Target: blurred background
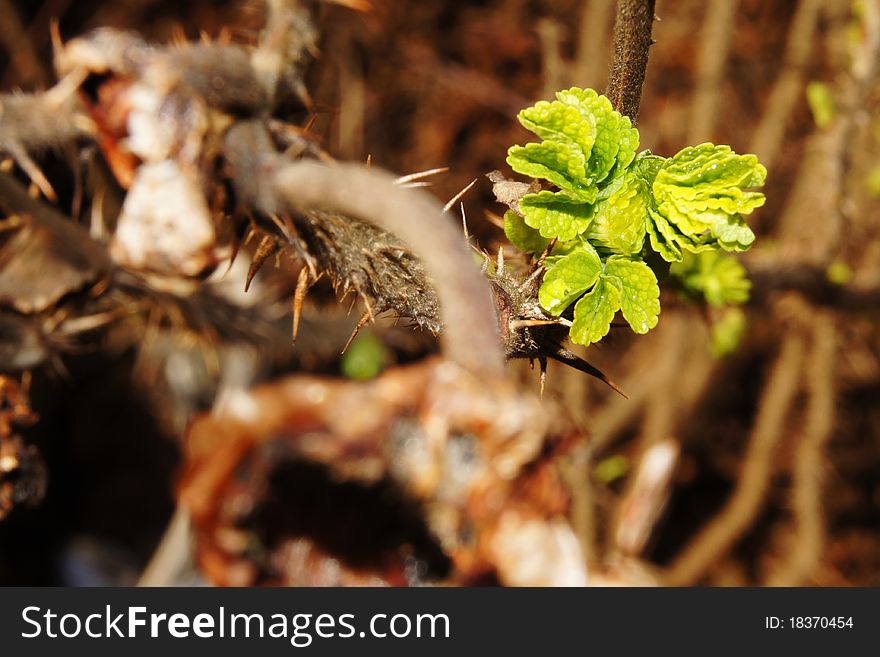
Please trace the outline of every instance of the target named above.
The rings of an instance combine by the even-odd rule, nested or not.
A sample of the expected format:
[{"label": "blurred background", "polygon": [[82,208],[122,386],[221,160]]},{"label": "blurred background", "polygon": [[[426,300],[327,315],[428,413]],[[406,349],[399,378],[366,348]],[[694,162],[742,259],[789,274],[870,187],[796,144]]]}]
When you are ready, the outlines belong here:
[{"label": "blurred background", "polygon": [[[659,327],[644,337],[616,327],[601,344],[578,352],[613,378],[628,395],[628,400],[582,374],[551,363],[545,396],[558,402],[587,436],[562,463],[572,498],[571,519],[593,570],[606,582],[741,585],[880,585],[880,89],[880,4],[875,0],[660,0],[638,125],[642,146],[667,157],[689,144],[711,141],[756,154],[767,168],[766,205],[749,218],[759,240],[741,259],[754,284],[741,322],[667,290]],[[517,111],[570,85],[604,89],[610,56],[614,0],[372,1],[365,11],[317,3],[318,53],[305,78],[315,108],[290,107],[287,120],[310,128],[334,158],[371,162],[401,174],[446,166],[448,171],[432,177],[430,191],[444,202],[476,179],[463,199],[470,229],[483,248],[494,253],[505,237],[492,219],[503,213],[484,174],[504,166],[507,147],[530,139],[515,119]],[[34,508],[16,508],[0,525],[0,584],[131,584],[137,579],[169,521],[180,456],[176,441],[192,411],[208,409],[223,383],[185,353],[156,347],[146,354],[109,335],[100,348],[60,356],[65,372],[35,371],[30,404],[40,420],[20,432],[41,449],[50,476],[45,500]],[[165,42],[181,32],[191,39],[230,28],[234,40],[253,41],[263,22],[262,2],[0,0],[0,89],[43,90],[52,84],[50,21],[58,18],[64,39],[101,25],[135,29],[148,39]],[[287,305],[264,320],[277,329],[255,347],[220,349],[221,360],[244,358],[250,381],[293,370],[348,375],[359,366],[337,356],[354,323],[328,294],[307,306],[301,343],[290,349]],[[408,363],[435,349],[432,340],[380,320],[361,343],[367,362]],[[524,386],[538,386],[537,373],[514,363]],[[257,292],[276,289],[271,272],[259,274]],[[725,320],[738,327],[723,345]]]}]

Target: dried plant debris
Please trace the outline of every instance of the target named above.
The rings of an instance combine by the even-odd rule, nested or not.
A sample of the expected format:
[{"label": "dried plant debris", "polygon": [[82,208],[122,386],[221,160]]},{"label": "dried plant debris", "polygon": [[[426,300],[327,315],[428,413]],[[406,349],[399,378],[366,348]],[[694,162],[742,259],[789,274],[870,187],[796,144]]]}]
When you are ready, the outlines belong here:
[{"label": "dried plant debris", "polygon": [[[214,582],[228,584],[472,584],[496,582],[517,585],[584,584],[586,575],[578,543],[565,518],[568,500],[553,463],[575,436],[563,426],[552,426],[534,396],[519,395],[504,384],[482,381],[447,362],[430,359],[420,364],[391,370],[367,384],[302,376],[285,379],[230,397],[225,405],[195,421],[187,435],[187,458],[179,499],[193,515],[199,564]],[[319,571],[306,572],[301,557],[319,565]]]},{"label": "dried plant debris", "polygon": [[55,190],[31,156],[49,149],[56,149],[80,139],[94,134],[94,124],[85,116],[75,111],[74,94],[83,77],[75,74],[65,78],[49,91],[39,94],[16,93],[0,95],[0,154],[13,158],[30,179],[49,200],[56,200]]},{"label": "dried plant debris", "polygon": [[45,465],[36,447],[25,443],[21,437],[13,433],[13,425],[28,425],[37,420],[30,408],[18,382],[8,377],[0,375],[0,520],[6,517],[17,505],[36,505],[43,499],[46,490],[47,478]]},{"label": "dried plant debris", "polygon": [[65,296],[97,284],[109,274],[111,266],[105,250],[70,222],[47,213],[39,215],[16,215],[5,219],[5,229],[0,236],[0,305],[10,307],[21,313],[29,314],[42,312],[51,308]]}]

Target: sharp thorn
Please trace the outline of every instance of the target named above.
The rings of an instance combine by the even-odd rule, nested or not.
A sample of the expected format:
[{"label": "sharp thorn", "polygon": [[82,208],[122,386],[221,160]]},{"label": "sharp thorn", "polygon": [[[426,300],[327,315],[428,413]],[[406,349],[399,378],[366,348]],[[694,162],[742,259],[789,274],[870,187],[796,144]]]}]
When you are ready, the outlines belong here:
[{"label": "sharp thorn", "polygon": [[299,326],[301,318],[303,304],[312,280],[308,268],[304,267],[300,271],[298,277],[293,299],[292,343],[296,341],[298,334]]},{"label": "sharp thorn", "polygon": [[469,241],[470,237],[468,229],[467,220],[464,203],[462,202],[460,206],[461,209],[462,223],[463,230],[465,241]]},{"label": "sharp thorn", "polygon": [[265,235],[262,239],[255,253],[247,275],[245,287],[245,292],[247,292],[253,279],[266,260],[274,254],[279,249],[277,239],[273,236],[269,235]]},{"label": "sharp thorn", "polygon": [[366,311],[361,317],[355,327],[348,339],[340,354],[344,354],[350,346],[362,328],[373,319],[372,313],[370,311]]},{"label": "sharp thorn", "polygon": [[543,398],[545,389],[547,366],[547,358],[542,356],[538,358],[540,367],[540,397]]},{"label": "sharp thorn", "polygon": [[623,397],[629,400],[629,398],[618,385],[609,378],[600,370],[558,344],[555,352],[547,352],[546,356],[565,364],[577,370],[590,375],[598,379],[610,387]]},{"label": "sharp thorn", "polygon": [[416,181],[440,173],[448,172],[449,167],[441,167],[404,175],[397,178],[395,182],[400,185],[402,185]]},{"label": "sharp thorn", "polygon": [[475,179],[472,181],[456,194],[448,201],[444,207],[444,212],[449,211],[454,204],[476,184],[477,179]]}]

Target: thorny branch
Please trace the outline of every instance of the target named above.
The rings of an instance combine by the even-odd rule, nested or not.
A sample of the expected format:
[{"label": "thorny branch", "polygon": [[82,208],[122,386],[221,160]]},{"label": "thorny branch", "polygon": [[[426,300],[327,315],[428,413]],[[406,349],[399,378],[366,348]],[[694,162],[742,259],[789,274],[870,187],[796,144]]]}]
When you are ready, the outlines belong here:
[{"label": "thorny branch", "polygon": [[[402,238],[422,261],[431,277],[440,300],[445,350],[451,359],[472,371],[482,371],[493,377],[503,377],[504,354],[501,349],[495,312],[489,290],[460,234],[443,212],[440,204],[421,191],[400,187],[391,174],[353,164],[322,165],[317,163],[284,161],[272,150],[261,150],[261,145],[268,144],[268,137],[259,123],[235,126],[226,137],[227,159],[231,164],[240,199],[266,214],[317,209],[328,210],[367,220]],[[256,188],[246,189],[244,181],[253,180],[253,174],[243,169],[247,165],[261,171]]]}]

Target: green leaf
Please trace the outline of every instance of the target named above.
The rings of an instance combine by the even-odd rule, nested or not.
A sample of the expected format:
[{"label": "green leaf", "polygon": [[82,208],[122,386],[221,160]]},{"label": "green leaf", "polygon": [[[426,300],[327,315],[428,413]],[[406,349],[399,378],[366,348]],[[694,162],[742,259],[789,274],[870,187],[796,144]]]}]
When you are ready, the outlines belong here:
[{"label": "green leaf", "polygon": [[604,275],[618,285],[620,293],[620,306],[623,316],[636,334],[643,334],[656,327],[660,311],[659,288],[655,274],[644,262],[630,260],[620,256],[612,256],[606,263]]},{"label": "green leaf", "polygon": [[716,237],[721,248],[727,251],[744,251],[748,249],[755,240],[755,236],[753,232],[745,222],[740,215],[723,215],[716,220],[711,229],[712,235]]},{"label": "green leaf", "polygon": [[[557,92],[557,97],[561,102],[577,108],[581,114],[594,117],[596,128],[596,134],[587,165],[588,179],[595,183],[603,182],[616,163],[622,140],[621,136],[624,126],[621,115],[614,110],[609,99],[591,89],[582,89],[574,87],[568,90]],[[625,127],[630,128],[628,119]]]},{"label": "green leaf", "polygon": [[616,192],[606,199],[597,203],[595,215],[586,235],[591,242],[618,254],[634,254],[641,251],[645,238],[648,207],[648,199],[647,186],[641,178],[633,173],[620,177],[623,183]]},{"label": "green leaf", "polygon": [[640,136],[638,130],[632,126],[629,117],[621,116],[619,126],[619,136],[620,146],[617,156],[617,161],[614,167],[608,175],[608,179],[611,180],[622,175],[634,160],[637,152],[640,141]]},{"label": "green leaf", "polygon": [[572,341],[578,344],[586,345],[599,341],[608,333],[613,316],[620,306],[620,295],[618,287],[612,282],[600,277],[593,289],[586,294],[575,304],[573,324],[570,330],[570,336]]},{"label": "green leaf", "polygon": [[747,321],[746,316],[742,309],[737,307],[726,308],[720,318],[713,322],[711,329],[711,351],[716,358],[722,358],[734,353],[741,341],[747,327]]},{"label": "green leaf", "polygon": [[545,141],[541,143],[530,143],[525,146],[513,146],[508,150],[507,163],[518,173],[536,178],[542,178],[551,182],[561,189],[571,192],[575,196],[591,204],[595,199],[596,189],[588,184],[585,178],[585,156],[577,145],[569,142]]},{"label": "green leaf", "polygon": [[646,150],[635,157],[633,170],[644,179],[649,186],[652,186],[656,177],[666,160],[664,157],[652,154],[650,150]]},{"label": "green leaf", "polygon": [[[652,183],[653,207],[649,215],[648,231],[652,248],[668,261],[680,260],[680,251],[698,252],[714,248],[735,251],[747,250],[756,238],[741,216],[764,204],[764,194],[744,190],[764,183],[766,171],[754,155],[738,155],[727,146],[717,146],[707,143],[696,147],[687,148],[661,163]],[[650,176],[657,163],[640,157],[636,163],[636,169]]]},{"label": "green leaf", "polygon": [[567,242],[587,230],[592,220],[594,212],[594,206],[573,199],[564,192],[553,192],[544,190],[535,194],[527,194],[520,201],[520,210],[524,216],[525,223],[529,226],[538,230],[541,236],[545,238],[557,238],[563,242]]},{"label": "green leaf", "polygon": [[521,251],[525,253],[536,254],[543,252],[549,243],[549,240],[541,236],[537,230],[529,226],[525,223],[524,218],[512,210],[508,210],[504,216],[504,232],[509,241]]},{"label": "green leaf", "polygon": [[359,380],[365,380],[374,378],[381,372],[388,360],[389,356],[387,348],[376,336],[369,332],[364,332],[358,335],[343,355],[340,365],[342,373],[349,378]]},{"label": "green leaf", "polygon": [[676,262],[682,259],[682,248],[678,245],[675,233],[664,217],[653,209],[649,209],[649,215],[650,219],[646,226],[652,249],[660,255],[666,262]]},{"label": "green leaf", "polygon": [[728,146],[705,143],[698,146],[685,148],[674,156],[666,160],[658,174],[655,183],[685,186],[689,186],[701,183],[710,183],[719,190],[729,187],[749,188],[763,185],[766,177],[766,170],[759,162],[755,155],[738,155]]},{"label": "green leaf", "polygon": [[558,316],[579,296],[595,284],[602,270],[602,263],[596,251],[586,243],[582,248],[562,257],[546,272],[538,296],[539,303],[547,312]]},{"label": "green leaf", "polygon": [[721,307],[733,304],[742,304],[748,300],[751,284],[747,277],[746,270],[736,258],[716,251],[711,251],[694,255],[686,254],[682,262],[673,264],[669,273],[679,280],[685,291],[691,296],[701,296],[712,306]]},{"label": "green leaf", "polygon": [[813,115],[814,120],[817,126],[821,129],[827,128],[832,122],[836,113],[836,109],[833,95],[829,87],[825,83],[818,81],[812,81],[807,84],[806,91],[807,101]]},{"label": "green leaf", "polygon": [[564,142],[572,142],[578,146],[587,159],[590,155],[596,136],[596,119],[590,114],[582,114],[578,108],[559,101],[540,101],[535,105],[521,111],[518,116],[520,123],[525,127],[543,139]]}]

